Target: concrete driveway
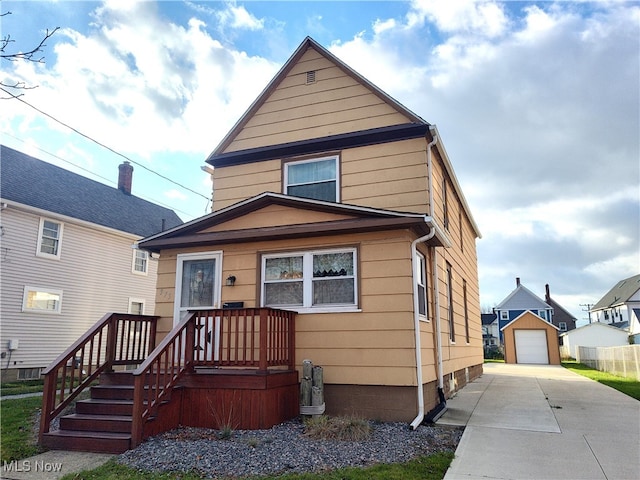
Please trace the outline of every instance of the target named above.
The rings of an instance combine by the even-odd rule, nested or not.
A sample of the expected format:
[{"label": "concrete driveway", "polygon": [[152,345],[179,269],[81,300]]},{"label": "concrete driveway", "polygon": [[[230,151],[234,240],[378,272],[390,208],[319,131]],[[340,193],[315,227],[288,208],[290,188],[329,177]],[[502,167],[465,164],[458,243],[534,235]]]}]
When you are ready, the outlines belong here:
[{"label": "concrete driveway", "polygon": [[467,425],[445,480],[496,479],[577,479],[640,480],[640,402],[611,388],[571,372],[559,366],[492,364],[484,364],[484,375],[466,386],[453,398],[447,401],[448,410],[436,423],[446,425]]}]

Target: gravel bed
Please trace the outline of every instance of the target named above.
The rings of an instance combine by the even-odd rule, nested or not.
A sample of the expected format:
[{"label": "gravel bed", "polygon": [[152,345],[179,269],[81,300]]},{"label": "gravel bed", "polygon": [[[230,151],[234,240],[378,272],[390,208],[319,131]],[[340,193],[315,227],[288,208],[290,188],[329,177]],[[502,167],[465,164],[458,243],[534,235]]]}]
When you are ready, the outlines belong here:
[{"label": "gravel bed", "polygon": [[151,438],[135,449],[118,456],[118,462],[140,470],[159,472],[193,472],[205,478],[214,478],[274,475],[291,472],[318,472],[350,466],[360,467],[381,463],[393,463],[404,462],[421,455],[427,455],[442,451],[455,451],[464,430],[458,427],[432,426],[420,426],[413,432],[406,423],[383,423],[371,422],[372,433],[369,439],[362,441],[317,440],[304,435],[304,425],[297,419],[280,424],[268,430],[235,430],[227,440],[218,439],[218,431],[198,428],[181,428]]}]

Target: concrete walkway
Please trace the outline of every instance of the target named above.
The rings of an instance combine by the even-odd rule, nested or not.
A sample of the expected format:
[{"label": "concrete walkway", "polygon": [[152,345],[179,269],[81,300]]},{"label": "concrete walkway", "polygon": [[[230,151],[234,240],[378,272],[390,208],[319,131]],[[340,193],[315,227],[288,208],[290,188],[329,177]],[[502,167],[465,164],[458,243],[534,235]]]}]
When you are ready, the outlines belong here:
[{"label": "concrete walkway", "polygon": [[566,479],[585,480],[589,479],[634,480],[640,479],[640,402],[611,388],[571,372],[559,366],[516,365],[492,363],[484,365],[484,373],[482,377],[466,386],[453,398],[447,401],[448,410],[436,423],[446,425],[467,425],[445,480],[499,479],[504,480],[526,479],[539,480]]}]

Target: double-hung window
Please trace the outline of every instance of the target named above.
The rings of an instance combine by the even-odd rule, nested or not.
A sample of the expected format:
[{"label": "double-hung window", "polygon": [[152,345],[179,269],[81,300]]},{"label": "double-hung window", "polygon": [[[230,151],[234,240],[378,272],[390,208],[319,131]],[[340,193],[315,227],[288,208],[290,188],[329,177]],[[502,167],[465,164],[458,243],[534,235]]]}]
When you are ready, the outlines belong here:
[{"label": "double-hung window", "polygon": [[426,262],[425,257],[419,251],[417,254],[416,274],[418,305],[418,311],[421,317],[427,318],[428,309],[427,302],[427,285]]},{"label": "double-hung window", "polygon": [[61,250],[60,247],[60,243],[62,238],[63,224],[49,219],[41,218],[40,220],[38,242],[36,255],[38,256],[59,259]]},{"label": "double-hung window", "polygon": [[339,202],[339,165],[338,156],[331,156],[322,158],[288,162],[284,162],[284,193],[288,195],[333,202]]},{"label": "double-hung window", "polygon": [[133,262],[132,269],[133,273],[145,275],[147,274],[148,264],[148,253],[147,251],[135,249],[133,256]]},{"label": "double-hung window", "polygon": [[295,309],[299,311],[319,311],[352,310],[357,307],[357,256],[355,247],[343,249],[287,253],[283,254],[270,254],[262,256],[262,305],[266,306]]}]

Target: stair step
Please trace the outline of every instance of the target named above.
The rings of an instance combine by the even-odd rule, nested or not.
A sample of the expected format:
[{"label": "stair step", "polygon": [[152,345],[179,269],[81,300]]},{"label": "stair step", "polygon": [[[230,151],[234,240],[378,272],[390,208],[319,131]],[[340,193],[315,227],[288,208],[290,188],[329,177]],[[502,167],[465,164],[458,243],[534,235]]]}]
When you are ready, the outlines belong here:
[{"label": "stair step", "polygon": [[133,407],[133,400],[93,399],[83,400],[76,402],[76,413],[84,414],[103,415],[132,415]]},{"label": "stair step", "polygon": [[116,415],[106,414],[102,415],[90,414],[80,414],[76,413],[60,417],[60,430],[92,431],[93,432],[106,432],[129,433],[131,432],[132,417],[124,415]]},{"label": "stair step", "polygon": [[43,446],[56,450],[61,450],[82,451],[100,453],[110,453],[117,454],[122,453],[129,449],[131,445],[131,435],[123,433],[103,432],[95,432],[71,430],[56,430],[44,434],[42,441]]},{"label": "stair step", "polygon": [[117,372],[108,372],[100,374],[100,385],[127,385],[134,386],[134,377],[131,371],[119,371]]},{"label": "stair step", "polygon": [[96,399],[103,399],[126,400],[132,400],[134,396],[134,387],[130,385],[98,385],[91,387],[91,398]]}]

